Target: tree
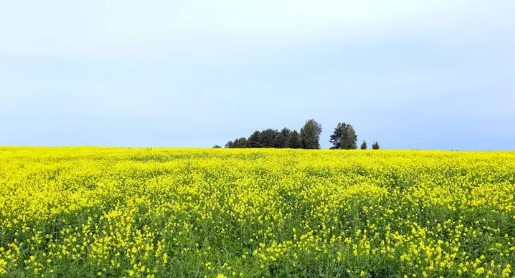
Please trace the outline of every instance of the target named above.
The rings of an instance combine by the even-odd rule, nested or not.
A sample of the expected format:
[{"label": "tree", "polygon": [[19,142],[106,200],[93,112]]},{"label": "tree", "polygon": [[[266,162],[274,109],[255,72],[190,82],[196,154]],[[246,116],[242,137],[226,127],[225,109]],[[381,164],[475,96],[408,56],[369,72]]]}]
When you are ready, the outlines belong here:
[{"label": "tree", "polygon": [[218,145],[214,145],[213,148],[220,148],[222,147]]},{"label": "tree", "polygon": [[364,140],[361,145],[360,148],[360,149],[365,150],[367,149],[367,144],[365,140]]},{"label": "tree", "polygon": [[230,141],[226,143],[225,148],[248,148],[248,142],[246,138],[242,137],[240,138],[233,140],[235,141]]},{"label": "tree", "polygon": [[330,148],[333,149],[341,149],[341,139],[342,135],[343,125],[342,123],[338,123],[336,128],[334,129],[333,133],[330,137],[330,138],[329,142],[333,144],[334,145]]},{"label": "tree", "polygon": [[373,141],[375,142],[372,144],[372,149],[376,150],[380,149],[379,143],[377,141]]},{"label": "tree", "polygon": [[276,134],[274,145],[275,148],[284,148],[286,147],[288,138],[291,132],[290,129],[289,129],[285,127],[281,131]]},{"label": "tree", "polygon": [[355,131],[352,125],[344,123],[338,123],[336,128],[335,128],[333,133],[330,137],[330,141],[333,145],[332,149],[357,149],[357,136]]},{"label": "tree", "polygon": [[348,123],[342,131],[341,144],[341,148],[344,149],[357,149],[357,141],[358,137],[352,125]]},{"label": "tree", "polygon": [[267,129],[260,132],[260,141],[261,147],[268,148],[273,148],[277,140],[279,133],[277,130],[271,129]]},{"label": "tree", "polygon": [[248,140],[244,137],[242,137],[240,138],[235,140],[234,143],[234,148],[248,148],[249,146]]},{"label": "tree", "polygon": [[319,149],[320,147],[319,139],[322,131],[322,126],[317,122],[313,119],[309,119],[301,129],[300,133],[301,147],[307,149]]},{"label": "tree", "polygon": [[300,138],[299,133],[295,130],[291,132],[290,132],[287,139],[285,148],[289,148],[296,149],[301,147]]},{"label": "tree", "polygon": [[248,144],[250,148],[260,148],[262,147],[261,136],[261,132],[259,131],[255,131],[248,139]]}]

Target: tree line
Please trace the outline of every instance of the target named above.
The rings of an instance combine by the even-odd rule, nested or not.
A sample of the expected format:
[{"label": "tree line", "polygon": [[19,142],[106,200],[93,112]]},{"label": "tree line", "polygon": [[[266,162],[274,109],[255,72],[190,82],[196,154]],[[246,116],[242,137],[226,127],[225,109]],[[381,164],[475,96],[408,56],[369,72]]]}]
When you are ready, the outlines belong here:
[{"label": "tree line", "polygon": [[[304,125],[299,132],[285,127],[281,130],[273,129],[267,129],[260,131],[255,131],[248,137],[241,137],[232,141],[228,141],[225,145],[226,148],[267,148],[320,149],[320,135],[322,131],[322,125],[317,122],[313,119],[309,119]],[[356,132],[351,124],[343,123],[338,123],[329,141],[333,145],[330,149],[357,149],[357,143],[358,137]],[[372,145],[372,149],[380,149],[379,142],[374,141]],[[359,149],[367,149],[367,142],[363,141]],[[217,144],[214,148],[221,148]]]}]

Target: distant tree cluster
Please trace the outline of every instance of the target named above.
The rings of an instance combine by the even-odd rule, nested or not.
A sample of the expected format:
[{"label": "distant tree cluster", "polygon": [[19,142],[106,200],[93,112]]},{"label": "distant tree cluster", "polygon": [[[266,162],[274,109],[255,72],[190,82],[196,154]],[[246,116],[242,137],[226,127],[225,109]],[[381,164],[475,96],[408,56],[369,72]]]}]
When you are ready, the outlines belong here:
[{"label": "distant tree cluster", "polygon": [[322,130],[322,126],[314,120],[312,119],[307,121],[305,125],[301,129],[300,133],[295,130],[291,130],[285,127],[281,130],[271,129],[267,129],[260,131],[255,131],[247,138],[243,137],[230,141],[225,144],[225,148],[291,148],[295,149],[299,148],[312,149],[319,149],[320,147],[319,141]]},{"label": "distant tree cluster", "polygon": [[248,148],[250,147],[246,138],[242,137],[237,139],[236,140],[227,142],[225,146],[227,148]]},{"label": "distant tree cluster", "polygon": [[330,137],[330,141],[333,145],[330,149],[357,149],[357,135],[352,125],[344,123],[338,123],[333,133]]},{"label": "distant tree cluster", "polygon": [[372,149],[377,149],[375,150],[380,149],[379,143],[376,141],[375,141],[372,146]]},{"label": "distant tree cluster", "polygon": [[[351,124],[343,123],[338,123],[333,132],[330,138],[329,142],[333,144],[332,149],[357,149],[357,143],[358,137],[356,132]],[[367,149],[367,142],[364,140],[360,146],[360,149],[365,150]],[[376,140],[372,145],[372,149],[379,149],[379,144]]]},{"label": "distant tree cluster", "polygon": [[[322,125],[317,122],[313,119],[309,119],[299,131],[291,130],[285,127],[281,130],[273,129],[267,129],[260,131],[254,131],[248,138],[244,137],[238,138],[225,144],[225,148],[285,148],[320,149],[320,135],[322,131]],[[351,124],[343,123],[338,123],[329,141],[333,145],[330,149],[357,149],[357,143],[358,137],[356,132]],[[367,144],[364,140],[359,148],[363,150],[367,150]],[[372,145],[372,149],[379,149],[379,144],[376,140]]]}]

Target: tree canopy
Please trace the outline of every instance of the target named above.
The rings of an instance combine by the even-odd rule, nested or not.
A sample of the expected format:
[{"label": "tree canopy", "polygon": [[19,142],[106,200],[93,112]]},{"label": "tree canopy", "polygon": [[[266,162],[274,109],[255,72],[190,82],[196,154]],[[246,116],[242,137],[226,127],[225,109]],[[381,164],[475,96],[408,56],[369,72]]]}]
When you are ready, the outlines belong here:
[{"label": "tree canopy", "polygon": [[309,119],[311,120],[306,121],[305,125],[301,128],[300,134],[301,144],[302,148],[307,149],[320,149],[320,145],[319,138],[322,131],[322,125],[317,122],[313,119]]},{"label": "tree canopy", "polygon": [[372,149],[376,150],[380,149],[379,143],[376,141],[372,144]]},{"label": "tree canopy", "polygon": [[333,145],[332,149],[357,149],[357,135],[352,125],[344,123],[338,123],[331,136],[330,137],[330,141]]},{"label": "tree canopy", "polygon": [[[242,137],[238,138],[233,141],[229,141],[225,144],[225,148],[287,148],[320,149],[320,136],[322,132],[322,125],[313,119],[308,119],[299,132],[285,127],[280,130],[270,128],[262,130],[256,130],[248,137]],[[329,140],[332,145],[331,149],[357,149],[357,141],[358,137],[354,128],[351,124],[340,122],[335,128]],[[361,149],[367,149],[367,144],[364,140],[360,146]],[[379,149],[379,144],[375,141],[371,148],[375,149]]]},{"label": "tree canopy", "polygon": [[242,137],[232,141],[228,141],[225,145],[226,148],[309,148],[311,149],[320,148],[319,139],[321,131],[321,125],[312,119],[307,121],[305,125],[301,129],[300,133],[296,130],[292,130],[286,127],[279,131],[275,129],[255,130],[248,138]]},{"label": "tree canopy", "polygon": [[365,140],[364,140],[361,145],[360,148],[360,149],[365,150],[367,149],[367,144]]}]

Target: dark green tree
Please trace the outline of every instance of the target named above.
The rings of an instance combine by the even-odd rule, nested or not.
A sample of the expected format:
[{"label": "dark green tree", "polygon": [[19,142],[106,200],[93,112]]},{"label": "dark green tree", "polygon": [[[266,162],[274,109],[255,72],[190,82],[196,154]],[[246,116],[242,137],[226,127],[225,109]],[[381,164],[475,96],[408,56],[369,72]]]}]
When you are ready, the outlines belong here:
[{"label": "dark green tree", "polygon": [[344,149],[357,149],[357,141],[358,137],[352,125],[348,123],[342,131],[341,144],[341,148]]},{"label": "dark green tree", "polygon": [[338,123],[336,128],[334,129],[333,134],[330,136],[330,140],[328,141],[334,145],[330,148],[333,149],[341,149],[341,143],[342,131],[344,127],[345,123]]},{"label": "dark green tree", "polygon": [[276,148],[285,148],[287,144],[287,141],[291,131],[287,128],[283,128],[280,132],[278,132],[275,139],[274,146]]},{"label": "dark green tree", "polygon": [[218,145],[214,145],[213,148],[220,148],[222,147]]},{"label": "dark green tree", "polygon": [[286,143],[286,148],[290,148],[294,149],[301,148],[301,145],[299,133],[295,130],[289,133]]},{"label": "dark green tree", "polygon": [[229,141],[225,144],[225,148],[233,148],[234,143],[232,142],[234,141]]},{"label": "dark green tree", "polygon": [[279,133],[277,130],[271,129],[267,129],[260,132],[260,139],[261,147],[267,148],[271,148],[275,147],[276,142],[279,135]]},{"label": "dark green tree", "polygon": [[360,148],[360,149],[365,150],[367,149],[367,144],[365,140],[364,140],[361,145]]},{"label": "dark green tree", "polygon": [[261,133],[260,131],[256,131],[252,133],[252,134],[248,139],[248,144],[249,148],[259,148],[263,147],[261,139]]},{"label": "dark green tree", "polygon": [[379,143],[377,141],[373,141],[375,142],[372,144],[372,149],[376,150],[380,149]]},{"label": "dark green tree", "polygon": [[357,149],[357,136],[355,131],[352,125],[344,123],[338,123],[336,128],[335,128],[333,133],[330,137],[330,141],[333,145],[332,149]]},{"label": "dark green tree", "polygon": [[307,149],[319,149],[320,147],[319,138],[320,140],[320,135],[322,131],[322,125],[317,122],[313,119],[309,119],[311,120],[306,121],[305,125],[301,128],[300,135],[301,144],[302,148]]},{"label": "dark green tree", "polygon": [[249,148],[249,144],[247,139],[244,137],[242,137],[240,138],[234,141],[236,142],[234,143],[236,148]]}]

